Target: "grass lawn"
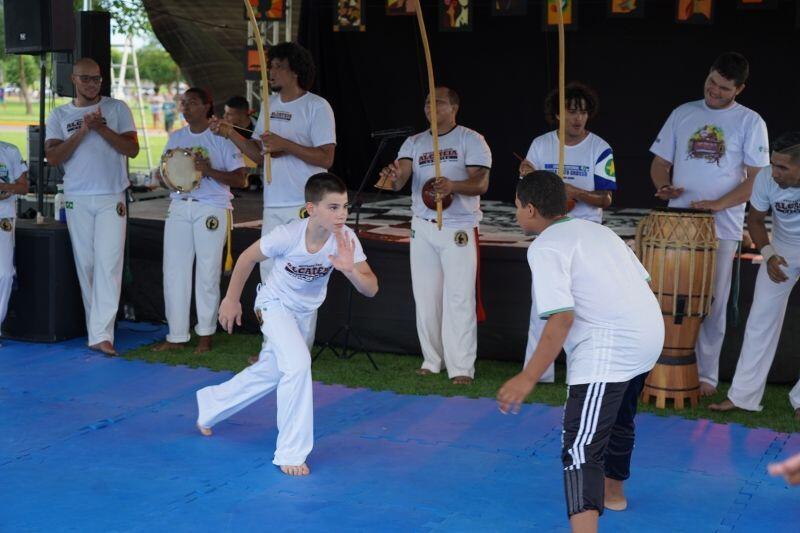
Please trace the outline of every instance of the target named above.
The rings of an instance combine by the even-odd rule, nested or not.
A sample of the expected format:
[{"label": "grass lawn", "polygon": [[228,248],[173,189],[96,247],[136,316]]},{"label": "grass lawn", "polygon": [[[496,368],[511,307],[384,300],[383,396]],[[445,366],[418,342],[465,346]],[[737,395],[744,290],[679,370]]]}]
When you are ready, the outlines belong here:
[{"label": "grass lawn", "polygon": [[[313,378],[324,383],[368,388],[375,390],[389,390],[404,394],[479,397],[493,398],[501,384],[520,370],[520,363],[478,360],[476,366],[476,381],[470,386],[452,385],[444,373],[425,377],[417,376],[413,371],[420,366],[421,357],[386,354],[372,354],[380,370],[376,372],[362,353],[349,360],[339,360],[327,349],[313,365]],[[238,372],[247,365],[247,356],[259,352],[261,337],[242,333],[231,336],[220,332],[214,339],[215,347],[213,352],[195,356],[191,350],[197,339],[193,339],[189,348],[169,353],[155,353],[145,347],[126,353],[125,357],[157,362]],[[732,412],[716,413],[704,407],[676,411],[672,409],[657,410],[651,405],[640,404],[640,412],[648,412],[663,416],[676,415],[691,419],[703,418],[722,423],[737,423],[750,427],[761,427],[783,432],[795,432],[800,430],[800,423],[793,421],[793,411],[788,401],[788,393],[791,387],[787,385],[768,385],[763,402],[764,410],[759,413]],[[566,398],[565,367],[556,366],[556,384],[543,384],[536,387],[528,401],[561,406]],[[720,392],[711,400],[700,401],[704,405],[724,399],[729,383],[720,385]]]},{"label": "grass lawn", "polygon": [[[6,98],[5,104],[0,106],[0,124],[7,123],[38,123],[39,115],[39,105],[38,100],[33,102],[33,114],[27,114],[24,103],[16,96],[11,96]],[[51,107],[56,107],[68,103],[71,99],[59,97],[54,102],[48,99],[46,103],[45,117],[49,114]],[[139,128],[141,123],[139,110],[137,101],[126,101],[131,109],[136,123]],[[143,100],[145,122],[148,128],[153,128],[152,114],[150,112],[146,99]]]}]

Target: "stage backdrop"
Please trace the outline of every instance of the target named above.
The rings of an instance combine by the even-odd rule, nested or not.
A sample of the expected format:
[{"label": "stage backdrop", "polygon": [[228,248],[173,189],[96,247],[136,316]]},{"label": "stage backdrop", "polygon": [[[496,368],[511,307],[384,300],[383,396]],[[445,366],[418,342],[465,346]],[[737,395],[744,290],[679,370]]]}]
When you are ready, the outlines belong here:
[{"label": "stage backdrop", "polygon": [[[614,200],[617,206],[649,206],[654,204],[649,176],[649,146],[672,109],[683,102],[702,98],[703,82],[716,55],[731,50],[742,52],[751,62],[751,78],[739,101],[763,115],[772,136],[789,129],[798,129],[800,82],[795,55],[800,46],[794,0],[779,0],[777,10],[737,10],[735,1],[716,1],[713,25],[676,25],[674,0],[645,1],[645,18],[608,19],[608,0],[578,0],[577,29],[567,32],[567,79],[587,82],[600,93],[600,112],[589,128],[607,140],[614,149],[619,190]],[[422,0],[437,82],[454,87],[463,98],[458,122],[482,133],[493,150],[494,162],[491,185],[486,198],[512,201],[518,162],[511,152],[524,155],[533,137],[549,130],[542,113],[543,98],[557,83],[557,32],[543,32],[541,2],[528,0],[527,16],[492,17],[490,0],[473,0],[472,32],[440,32],[436,1]],[[316,91],[328,99],[336,112],[338,144],[334,170],[346,177],[351,187],[357,186],[376,145],[369,137],[370,131],[409,125],[421,131],[426,125],[422,109],[426,91],[425,63],[414,16],[385,16],[385,0],[365,0],[366,31],[333,33],[333,0],[304,0],[298,39],[313,53],[319,70]],[[389,150],[396,155],[397,144]]]}]

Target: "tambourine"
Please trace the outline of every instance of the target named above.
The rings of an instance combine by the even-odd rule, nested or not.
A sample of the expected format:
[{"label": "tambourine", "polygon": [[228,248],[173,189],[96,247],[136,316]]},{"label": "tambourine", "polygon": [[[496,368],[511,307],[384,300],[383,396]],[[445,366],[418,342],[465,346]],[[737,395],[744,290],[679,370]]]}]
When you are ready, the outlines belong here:
[{"label": "tambourine", "polygon": [[197,187],[202,177],[201,172],[195,168],[195,153],[189,150],[183,149],[169,149],[162,155],[160,169],[161,177],[163,182],[167,188],[173,191],[181,193],[188,193]]}]

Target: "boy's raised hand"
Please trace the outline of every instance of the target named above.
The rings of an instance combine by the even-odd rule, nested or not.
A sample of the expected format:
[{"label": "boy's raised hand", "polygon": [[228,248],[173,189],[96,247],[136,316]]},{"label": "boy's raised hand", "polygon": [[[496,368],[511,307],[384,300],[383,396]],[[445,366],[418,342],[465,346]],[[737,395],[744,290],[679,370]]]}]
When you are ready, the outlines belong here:
[{"label": "boy's raised hand", "polygon": [[354,259],[355,241],[347,236],[344,230],[341,230],[335,234],[337,245],[337,254],[328,256],[334,268],[344,273],[348,273],[352,271],[354,267]]},{"label": "boy's raised hand", "polygon": [[218,315],[218,319],[224,330],[232,335],[234,324],[241,326],[242,322],[242,309],[240,301],[234,301],[224,298],[220,304]]}]

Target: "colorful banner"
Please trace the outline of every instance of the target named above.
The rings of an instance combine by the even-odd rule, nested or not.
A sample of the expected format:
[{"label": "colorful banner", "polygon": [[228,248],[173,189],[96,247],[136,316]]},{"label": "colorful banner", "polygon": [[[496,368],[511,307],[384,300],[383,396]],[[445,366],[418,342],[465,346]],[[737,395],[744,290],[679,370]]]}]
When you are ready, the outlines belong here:
[{"label": "colorful banner", "polygon": [[677,0],[676,22],[690,24],[711,24],[713,20],[713,8],[714,4],[713,0]]},{"label": "colorful banner", "polygon": [[527,12],[527,0],[490,0],[491,4],[491,12],[492,16],[524,16]]},{"label": "colorful banner", "polygon": [[576,12],[577,8],[575,0],[547,0],[543,5],[544,10],[543,25],[545,30],[557,30],[559,18],[558,9],[558,2],[560,1],[562,5],[563,16],[565,29],[575,29],[577,26]]},{"label": "colorful banner", "polygon": [[612,18],[644,18],[644,0],[609,0],[608,16]]},{"label": "colorful banner", "polygon": [[334,5],[334,23],[333,32],[356,31],[363,32],[366,30],[365,19],[365,12],[363,8],[363,0],[337,0]]},{"label": "colorful banner", "polygon": [[386,0],[386,15],[391,16],[413,16],[415,13],[415,7],[417,3],[417,0]]},{"label": "colorful banner", "polygon": [[440,31],[472,31],[473,0],[438,0],[439,6],[439,27]]},{"label": "colorful banner", "polygon": [[266,20],[275,21],[283,21],[286,19],[285,0],[267,0],[261,4],[270,4],[266,10]]},{"label": "colorful banner", "polygon": [[254,45],[252,46],[246,46],[244,50],[244,62],[245,66],[244,79],[246,80],[259,81],[261,78],[260,65],[257,47]]}]

